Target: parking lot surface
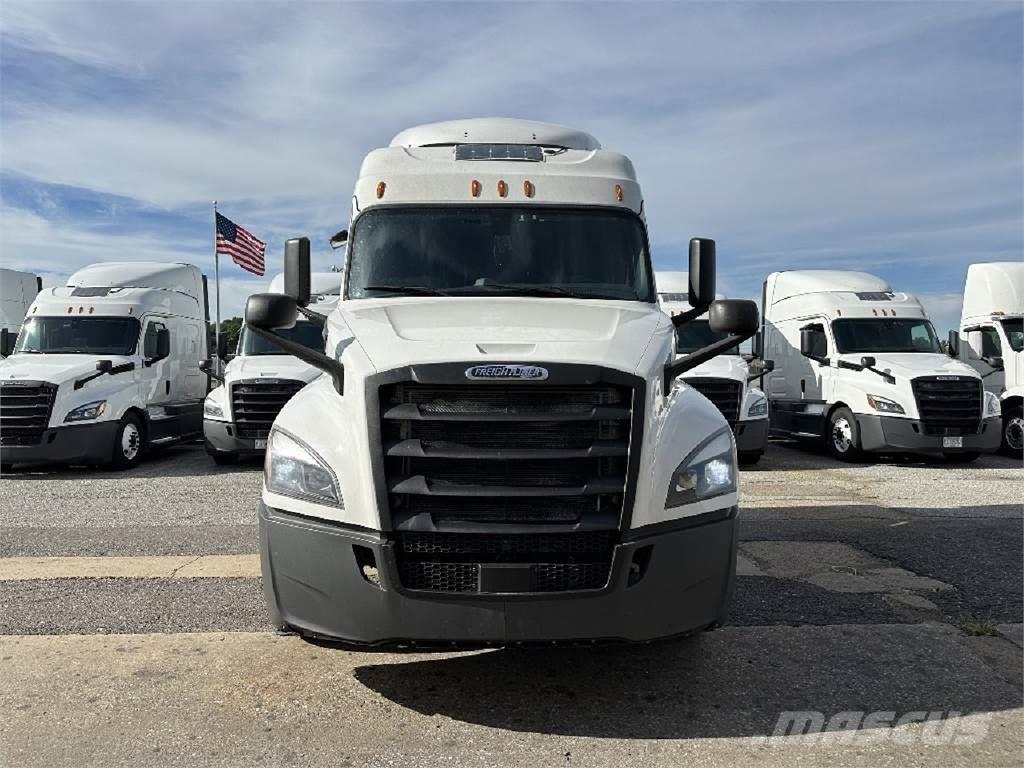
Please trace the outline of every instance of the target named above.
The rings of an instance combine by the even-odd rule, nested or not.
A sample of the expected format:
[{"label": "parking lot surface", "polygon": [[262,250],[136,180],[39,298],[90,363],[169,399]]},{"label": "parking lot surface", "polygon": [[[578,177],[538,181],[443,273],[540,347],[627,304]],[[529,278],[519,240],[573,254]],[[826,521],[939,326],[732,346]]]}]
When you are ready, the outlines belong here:
[{"label": "parking lot surface", "polygon": [[[355,652],[274,634],[266,622],[259,582],[255,514],[261,479],[259,462],[216,468],[199,446],[180,447],[156,454],[133,472],[41,467],[0,478],[0,712],[0,765],[61,765],[576,765],[1018,765],[1024,748],[1021,671],[1023,470],[1018,462],[994,456],[961,466],[898,459],[846,466],[790,444],[773,444],[762,463],[742,473],[743,504],[737,590],[729,625],[694,638],[648,645],[489,650],[445,653]],[[808,735],[782,735],[791,713],[812,726]]]}]

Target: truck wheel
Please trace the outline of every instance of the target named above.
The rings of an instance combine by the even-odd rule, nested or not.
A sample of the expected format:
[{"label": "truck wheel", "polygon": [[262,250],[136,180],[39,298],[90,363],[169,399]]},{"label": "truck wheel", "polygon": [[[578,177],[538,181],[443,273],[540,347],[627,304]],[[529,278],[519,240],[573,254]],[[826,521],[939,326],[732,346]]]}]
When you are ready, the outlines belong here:
[{"label": "truck wheel", "polygon": [[143,429],[140,418],[132,413],[128,413],[121,420],[115,437],[113,448],[112,464],[119,469],[128,469],[137,466],[141,460],[144,447]]},{"label": "truck wheel", "polygon": [[944,453],[943,456],[945,462],[951,464],[963,464],[970,463],[978,459],[980,456],[980,452],[966,452],[962,453]]},{"label": "truck wheel", "polygon": [[1007,408],[1003,418],[1002,445],[1002,452],[1017,457],[1024,455],[1024,411],[1021,406],[1012,406]]},{"label": "truck wheel", "polygon": [[839,407],[832,412],[830,416],[825,440],[828,453],[836,459],[846,462],[856,462],[861,456],[861,451],[859,447],[859,434],[856,419],[852,411],[845,407]]},{"label": "truck wheel", "polygon": [[746,466],[757,464],[764,453],[760,451],[742,451],[737,454],[739,464]]}]

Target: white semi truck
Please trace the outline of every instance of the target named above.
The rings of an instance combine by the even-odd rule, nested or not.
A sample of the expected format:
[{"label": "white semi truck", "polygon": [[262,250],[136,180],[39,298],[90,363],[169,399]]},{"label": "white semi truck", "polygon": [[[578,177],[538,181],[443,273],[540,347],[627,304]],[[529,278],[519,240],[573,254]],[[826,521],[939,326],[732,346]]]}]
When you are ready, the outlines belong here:
[{"label": "white semi truck", "polygon": [[11,356],[0,363],[0,461],[6,471],[16,464],[47,463],[111,464],[121,468],[134,466],[148,448],[200,435],[202,427],[202,402],[206,392],[206,379],[198,365],[206,355],[207,300],[205,279],[195,265],[145,262],[111,262],[88,266],[71,275],[65,286],[43,289],[31,305]]},{"label": "white semi truck", "polygon": [[1002,450],[1018,457],[1024,454],[1024,308],[1024,262],[992,262],[969,265],[966,279],[959,332],[951,332],[948,352],[976,370],[982,377],[986,390],[999,399],[1002,424]]},{"label": "white semi truck", "polygon": [[[217,464],[231,464],[244,455],[263,455],[272,423],[283,406],[297,391],[322,373],[320,369],[284,352],[279,346],[252,332],[243,323],[235,354],[229,356],[225,344],[219,357],[228,361],[220,385],[211,390],[204,402],[203,427],[206,449]],[[312,273],[311,299],[308,309],[317,315],[296,322],[294,328],[280,332],[296,342],[322,353],[324,349],[324,318],[334,309],[340,294],[342,275],[335,272]],[[274,293],[284,293],[284,273],[272,279],[268,291]],[[208,362],[203,368],[217,378],[212,365]]]},{"label": "white semi truck", "polygon": [[774,361],[774,369],[766,376],[773,435],[820,440],[836,459],[852,462],[865,453],[913,453],[943,456],[949,461],[968,462],[999,447],[999,400],[985,391],[977,371],[943,355],[936,333],[920,302],[914,296],[893,290],[883,279],[861,272],[810,270],[771,273],[763,286],[763,346],[765,356]]},{"label": "white semi truck", "polygon": [[437,123],[409,129],[365,158],[354,190],[343,295],[328,320],[325,353],[314,352],[279,333],[292,326],[309,297],[308,239],[285,243],[287,293],[250,296],[245,319],[249,329],[326,372],[285,404],[269,435],[259,519],[263,583],[273,622],[301,633],[359,643],[517,643],[599,639],[643,640],[700,630],[724,619],[734,582],[738,506],[735,440],[722,413],[690,387],[673,387],[676,377],[756,333],[758,307],[751,301],[714,302],[714,242],[691,241],[689,302],[725,339],[679,359],[675,355],[675,322],[658,308],[639,186],[628,158],[605,150],[587,132],[507,118]]},{"label": "white semi truck", "polygon": [[0,268],[0,360],[11,354],[19,330],[26,313],[32,302],[42,287],[41,278],[31,273],[4,268]]},{"label": "white semi truck", "polygon": [[[708,398],[723,414],[734,431],[740,464],[754,464],[760,459],[767,447],[768,439],[768,401],[762,390],[755,385],[772,366],[760,358],[757,351],[744,357],[736,347],[685,373],[681,380]],[[687,298],[689,280],[687,272],[657,272],[656,278],[659,301],[662,308],[670,317],[683,314],[690,309]],[[706,318],[692,320],[677,329],[676,356],[684,356],[723,338],[722,334],[712,331]],[[726,298],[721,294],[716,294],[716,299]]]}]

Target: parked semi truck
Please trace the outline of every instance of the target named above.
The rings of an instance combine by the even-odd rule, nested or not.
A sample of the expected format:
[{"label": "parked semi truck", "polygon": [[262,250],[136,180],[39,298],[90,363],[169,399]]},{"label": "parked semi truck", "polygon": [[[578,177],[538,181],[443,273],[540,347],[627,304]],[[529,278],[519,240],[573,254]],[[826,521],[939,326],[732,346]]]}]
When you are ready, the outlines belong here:
[{"label": "parked semi truck", "polygon": [[73,274],[64,286],[43,289],[32,303],[11,356],[0,363],[0,459],[5,470],[18,463],[110,463],[121,468],[134,466],[148,448],[200,435],[202,427],[202,402],[206,392],[206,378],[199,369],[199,361],[206,356],[206,281],[196,266],[147,262],[112,262],[90,265]]},{"label": "parked semi truck", "polygon": [[950,334],[949,353],[974,368],[981,376],[986,390],[999,400],[1002,426],[1001,446],[1004,452],[1018,456],[1024,454],[1024,317],[1024,262],[994,262],[969,265],[966,279],[959,332]]},{"label": "parked semi truck", "polygon": [[[762,390],[756,385],[771,365],[763,362],[757,352],[742,357],[739,347],[735,347],[689,371],[681,378],[688,385],[700,392],[722,412],[734,432],[740,464],[754,464],[760,459],[767,447],[768,439],[768,401]],[[687,272],[657,272],[656,277],[659,302],[663,310],[671,316],[682,315],[690,309],[687,298],[689,281]],[[706,318],[694,319],[677,329],[676,356],[684,356],[720,339],[725,335],[712,331]],[[716,299],[726,298],[721,294],[716,294]]]},{"label": "parked semi truck", "polygon": [[[204,401],[203,426],[206,450],[217,464],[229,464],[246,455],[263,454],[272,423],[283,406],[297,391],[322,373],[320,369],[284,352],[279,346],[254,333],[243,324],[235,353],[229,356],[225,344],[218,357],[228,360],[220,385],[211,390]],[[311,275],[311,298],[308,310],[316,314],[310,319],[301,319],[290,329],[280,331],[291,340],[322,353],[324,349],[324,320],[339,299],[342,275],[335,272],[318,272]],[[284,273],[272,279],[268,290],[273,293],[284,293]],[[209,361],[203,368],[216,377],[213,366]]]},{"label": "parked semi truck", "polygon": [[0,268],[0,360],[11,354],[22,322],[30,305],[42,287],[41,278],[31,273],[4,268]]},{"label": "parked semi truck", "polygon": [[763,286],[763,343],[766,356],[774,361],[774,370],[767,375],[771,431],[777,435],[822,441],[832,457],[851,462],[865,453],[915,453],[940,455],[951,461],[968,462],[999,447],[999,399],[985,391],[977,371],[944,355],[926,311],[914,296],[893,290],[883,279],[861,272],[809,270],[771,273]]},{"label": "parked semi truck", "polygon": [[738,502],[734,437],[722,413],[690,387],[672,387],[675,378],[756,333],[758,307],[751,301],[714,301],[714,242],[691,241],[689,303],[724,339],[683,357],[675,357],[675,327],[690,317],[669,318],[658,307],[639,186],[630,161],[582,131],[520,120],[479,119],[412,127],[366,157],[355,186],[350,227],[333,239],[348,242],[343,295],[328,319],[324,354],[285,337],[309,297],[308,239],[289,240],[285,248],[287,293],[250,296],[244,320],[252,331],[326,372],[285,403],[269,435],[259,519],[263,582],[273,622],[301,633],[361,643],[511,643],[589,639],[643,640],[700,630],[724,619],[734,582]]}]

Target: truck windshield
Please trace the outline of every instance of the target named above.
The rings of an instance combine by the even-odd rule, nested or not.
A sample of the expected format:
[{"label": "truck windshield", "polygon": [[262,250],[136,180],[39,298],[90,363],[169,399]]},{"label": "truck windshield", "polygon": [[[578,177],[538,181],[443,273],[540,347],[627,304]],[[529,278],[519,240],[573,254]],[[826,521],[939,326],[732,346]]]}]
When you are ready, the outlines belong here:
[{"label": "truck windshield", "polygon": [[[677,341],[676,346],[677,353],[681,354],[694,352],[723,339],[728,335],[711,330],[708,320],[694,320],[677,329],[676,334]],[[733,346],[721,354],[739,354],[738,346]]]},{"label": "truck windshield", "polygon": [[644,229],[638,217],[620,210],[503,206],[417,206],[370,210],[356,220],[349,246],[348,296],[355,299],[400,295],[525,295],[653,302],[653,284]]},{"label": "truck windshield", "polygon": [[140,332],[140,324],[136,318],[122,317],[32,317],[25,322],[19,334],[14,353],[70,354],[102,355],[131,355],[135,352]]},{"label": "truck windshield", "polygon": [[941,351],[934,329],[930,321],[922,318],[869,318],[867,319],[843,319],[833,321],[832,326],[838,351],[844,353],[940,353]]},{"label": "truck windshield", "polygon": [[1020,352],[1024,349],[1024,319],[1020,318],[1001,320],[1001,322],[1009,344],[1013,351]]},{"label": "truck windshield", "polygon": [[[297,342],[315,351],[324,352],[325,346],[322,327],[313,322],[296,322],[293,328],[275,331],[279,335]],[[249,331],[247,327],[243,326],[238,347],[240,355],[245,356],[278,355],[288,354],[277,345]]]}]

